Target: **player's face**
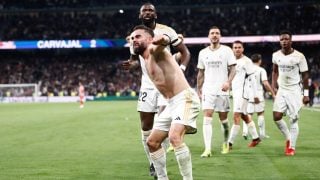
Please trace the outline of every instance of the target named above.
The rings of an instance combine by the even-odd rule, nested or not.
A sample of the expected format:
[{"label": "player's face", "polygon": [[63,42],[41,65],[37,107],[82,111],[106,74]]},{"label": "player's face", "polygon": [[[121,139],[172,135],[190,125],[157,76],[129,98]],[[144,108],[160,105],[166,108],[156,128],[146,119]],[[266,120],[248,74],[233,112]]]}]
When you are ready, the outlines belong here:
[{"label": "player's face", "polygon": [[143,30],[141,29],[137,29],[139,30],[136,30],[130,35],[133,46],[134,53],[141,55],[145,50],[150,42],[152,42],[152,38],[151,35],[150,35]]},{"label": "player's face", "polygon": [[290,48],[291,48],[292,44],[292,41],[289,34],[283,34],[281,35],[280,36],[280,46],[285,49]]},{"label": "player's face", "polygon": [[244,51],[243,45],[240,43],[233,43],[232,49],[234,53],[234,55],[238,58],[240,58],[242,55]]},{"label": "player's face", "polygon": [[155,8],[153,5],[143,5],[140,10],[139,19],[141,19],[145,25],[146,22],[146,24],[152,22],[154,22],[157,18],[157,16]]},{"label": "player's face", "polygon": [[219,29],[210,29],[209,34],[208,36],[211,42],[211,43],[216,44],[214,43],[218,43],[220,42],[221,34]]}]

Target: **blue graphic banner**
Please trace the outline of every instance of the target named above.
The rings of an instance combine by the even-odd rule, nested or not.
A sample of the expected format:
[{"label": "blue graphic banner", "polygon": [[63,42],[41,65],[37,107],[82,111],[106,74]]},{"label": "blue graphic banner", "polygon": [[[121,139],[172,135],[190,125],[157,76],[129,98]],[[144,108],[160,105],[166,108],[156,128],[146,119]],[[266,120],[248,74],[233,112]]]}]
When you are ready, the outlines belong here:
[{"label": "blue graphic banner", "polygon": [[110,39],[92,39],[90,40],[53,40],[23,41],[0,41],[0,49],[57,49],[62,48],[60,49],[68,48],[66,49],[75,48],[105,48],[120,47],[124,47],[126,43],[126,39],[118,39],[114,40]]}]

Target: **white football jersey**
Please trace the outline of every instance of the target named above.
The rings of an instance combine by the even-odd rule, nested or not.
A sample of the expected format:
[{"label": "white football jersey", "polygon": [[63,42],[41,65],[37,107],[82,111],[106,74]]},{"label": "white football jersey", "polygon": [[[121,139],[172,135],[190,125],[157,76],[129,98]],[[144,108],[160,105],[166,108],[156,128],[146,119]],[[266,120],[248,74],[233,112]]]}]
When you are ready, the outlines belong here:
[{"label": "white football jersey", "polygon": [[204,69],[204,83],[202,88],[203,90],[214,94],[215,95],[229,95],[229,91],[225,92],[221,90],[222,88],[223,83],[225,83],[228,79],[228,66],[236,64],[236,60],[234,56],[233,52],[230,47],[221,44],[219,48],[215,50],[211,50],[209,46],[203,49],[199,52],[197,68],[202,69]]},{"label": "white football jersey", "polygon": [[282,50],[277,50],[279,51],[274,52],[272,56],[272,62],[277,65],[278,65],[278,71],[279,75],[277,80],[279,88],[282,88],[286,90],[291,90],[295,88],[297,86],[294,86],[300,84],[301,78],[299,73],[308,71],[308,67],[306,59],[304,55],[300,52],[296,50],[294,50],[292,54],[285,55],[280,51]]},{"label": "white football jersey", "polygon": [[[252,82],[246,84],[250,86],[246,86],[245,88],[245,81],[248,76],[253,74],[255,71],[254,65],[251,60],[246,56],[241,57],[241,58],[236,60],[236,73],[234,78],[232,82],[232,88],[233,94],[238,94],[238,96],[242,96],[243,98],[250,99],[253,97],[251,96],[255,96],[256,89],[253,89],[253,86],[256,85],[256,81],[254,76],[251,76],[250,79]],[[250,92],[247,91],[252,91]],[[254,79],[254,83],[253,81]]]},{"label": "white football jersey", "polygon": [[257,89],[257,97],[258,97],[260,101],[264,101],[264,96],[263,81],[267,81],[268,79],[267,74],[265,69],[257,65],[254,65],[255,69],[256,69],[254,74],[255,74]]}]

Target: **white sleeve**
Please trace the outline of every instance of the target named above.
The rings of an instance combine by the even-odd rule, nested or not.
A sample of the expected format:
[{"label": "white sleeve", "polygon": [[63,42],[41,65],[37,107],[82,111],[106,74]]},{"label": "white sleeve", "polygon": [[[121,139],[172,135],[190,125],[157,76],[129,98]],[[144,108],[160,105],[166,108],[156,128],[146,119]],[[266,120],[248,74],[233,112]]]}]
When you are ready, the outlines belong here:
[{"label": "white sleeve", "polygon": [[267,74],[265,69],[261,68],[261,76],[260,77],[262,82],[268,80]]},{"label": "white sleeve", "polygon": [[200,51],[198,58],[198,62],[197,67],[199,69],[205,69],[205,67],[202,59],[204,58],[202,58],[203,54],[202,56],[203,52],[202,54],[203,51]]},{"label": "white sleeve", "polygon": [[245,67],[246,71],[246,74],[249,75],[253,74],[255,72],[255,68],[254,65],[250,59],[247,59]]},{"label": "white sleeve", "polygon": [[299,64],[299,68],[300,72],[304,72],[308,71],[308,67],[306,59],[304,55],[302,53],[301,55]]},{"label": "white sleeve", "polygon": [[236,65],[236,59],[233,52],[231,48],[228,48],[226,52],[227,56],[228,64],[228,66],[235,65]]}]

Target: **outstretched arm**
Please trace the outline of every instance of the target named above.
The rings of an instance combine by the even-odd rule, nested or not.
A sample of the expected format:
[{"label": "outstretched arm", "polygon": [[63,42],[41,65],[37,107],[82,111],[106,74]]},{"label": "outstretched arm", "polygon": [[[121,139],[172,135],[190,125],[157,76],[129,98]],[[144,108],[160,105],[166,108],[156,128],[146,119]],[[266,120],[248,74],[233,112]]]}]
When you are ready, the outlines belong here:
[{"label": "outstretched arm", "polygon": [[161,34],[163,35],[156,36],[153,38],[153,42],[152,42],[154,46],[151,46],[150,53],[154,54],[158,54],[164,50],[171,42],[171,40],[169,36],[165,34]]}]

